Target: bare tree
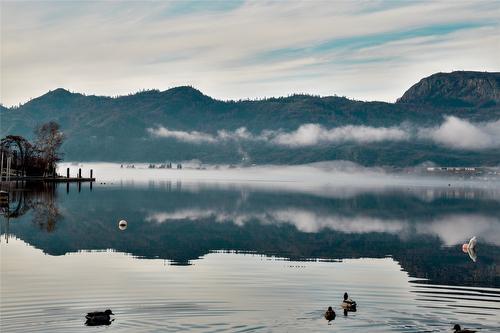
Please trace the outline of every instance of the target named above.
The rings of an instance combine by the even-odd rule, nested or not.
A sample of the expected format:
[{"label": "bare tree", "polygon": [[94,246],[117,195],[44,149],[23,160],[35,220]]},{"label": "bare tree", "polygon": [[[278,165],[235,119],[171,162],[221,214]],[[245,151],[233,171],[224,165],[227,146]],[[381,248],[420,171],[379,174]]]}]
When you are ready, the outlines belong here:
[{"label": "bare tree", "polygon": [[35,146],[39,153],[45,165],[45,172],[48,174],[53,174],[56,168],[56,163],[62,159],[62,155],[59,150],[64,141],[64,135],[60,129],[60,125],[53,121],[37,126],[35,130]]}]

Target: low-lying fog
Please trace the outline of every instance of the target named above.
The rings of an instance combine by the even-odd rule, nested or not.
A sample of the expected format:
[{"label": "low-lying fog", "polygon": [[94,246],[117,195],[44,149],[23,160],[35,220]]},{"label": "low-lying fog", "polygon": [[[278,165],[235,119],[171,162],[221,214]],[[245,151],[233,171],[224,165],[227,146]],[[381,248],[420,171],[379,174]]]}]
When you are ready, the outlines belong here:
[{"label": "low-lying fog", "polygon": [[500,190],[500,168],[491,168],[483,169],[482,173],[468,172],[455,173],[443,171],[428,171],[426,167],[401,169],[391,169],[379,167],[364,167],[351,162],[341,161],[334,161],[291,166],[281,165],[268,165],[243,167],[204,165],[194,162],[182,163],[182,169],[178,169],[176,164],[172,164],[172,169],[158,168],[160,164],[156,163],[155,168],[149,168],[149,163],[132,163],[124,164],[92,162],[69,162],[59,164],[58,171],[60,175],[66,175],[66,168],[70,168],[70,175],[75,177],[81,167],[83,177],[88,177],[92,168],[97,182],[110,182],[127,181],[139,184],[154,181],[180,181],[190,183],[225,183],[246,184],[254,186],[266,186],[291,188],[330,187],[373,188],[400,187],[464,187],[495,188]]}]

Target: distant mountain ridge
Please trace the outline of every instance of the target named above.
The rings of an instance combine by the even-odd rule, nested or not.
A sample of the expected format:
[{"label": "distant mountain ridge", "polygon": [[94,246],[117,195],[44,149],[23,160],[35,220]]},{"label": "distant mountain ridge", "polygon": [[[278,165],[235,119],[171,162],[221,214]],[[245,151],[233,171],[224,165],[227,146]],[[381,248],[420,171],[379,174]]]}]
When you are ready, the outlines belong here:
[{"label": "distant mountain ridge", "polygon": [[[390,128],[408,124],[413,126],[434,127],[442,123],[445,116],[453,116],[476,123],[500,120],[500,105],[497,101],[499,90],[497,82],[499,73],[454,72],[447,74],[437,74],[424,79],[408,90],[397,103],[355,101],[344,97],[300,95],[259,100],[221,101],[210,97],[191,87],[183,86],[162,91],[150,90],[119,97],[91,96],[70,92],[61,88],[51,91],[16,108],[1,108],[0,135],[15,134],[31,138],[35,125],[52,120],[59,122],[67,137],[64,145],[65,161],[137,161],[152,162],[179,161],[196,159],[208,163],[248,163],[304,163],[338,159],[352,161],[365,165],[386,165],[405,166],[430,161],[440,164],[469,165],[500,165],[499,149],[484,149],[480,151],[466,151],[437,146],[431,142],[410,141],[358,142],[345,141],[321,144],[307,147],[287,147],[249,140],[228,140],[215,144],[209,140],[197,142],[183,140],[173,137],[154,137],[149,129],[162,127],[174,131],[214,137],[221,131],[235,131],[243,126],[246,130],[245,135],[257,136],[266,131],[293,132],[305,124],[315,124],[326,129],[348,126],[363,126],[373,128]],[[487,90],[484,82],[491,82]],[[475,89],[467,87],[484,87]]]},{"label": "distant mountain ridge", "polygon": [[437,73],[423,79],[408,89],[398,101],[398,103],[416,103],[435,104],[449,106],[487,107],[500,104],[500,73],[477,72],[469,71],[458,71],[450,73]]}]

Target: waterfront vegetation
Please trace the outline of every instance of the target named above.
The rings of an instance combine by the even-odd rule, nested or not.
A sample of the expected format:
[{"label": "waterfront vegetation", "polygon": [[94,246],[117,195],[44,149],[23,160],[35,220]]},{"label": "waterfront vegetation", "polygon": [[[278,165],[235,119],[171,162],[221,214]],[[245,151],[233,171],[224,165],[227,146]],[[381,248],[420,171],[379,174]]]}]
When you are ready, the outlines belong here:
[{"label": "waterfront vegetation", "polygon": [[[22,136],[16,135],[8,135],[1,139],[1,159],[2,165],[12,170],[11,174],[22,176],[44,176],[55,175],[57,162],[62,160],[63,155],[59,150],[64,141],[65,136],[61,130],[58,123],[52,121],[36,126],[34,133],[34,140],[31,142]],[[6,173],[2,172],[2,177]]]}]

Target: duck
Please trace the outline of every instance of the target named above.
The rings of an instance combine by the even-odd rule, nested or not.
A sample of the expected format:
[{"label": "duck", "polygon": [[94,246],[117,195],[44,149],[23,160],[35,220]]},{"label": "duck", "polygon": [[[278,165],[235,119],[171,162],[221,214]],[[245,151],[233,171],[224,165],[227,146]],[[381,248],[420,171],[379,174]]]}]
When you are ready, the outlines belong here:
[{"label": "duck", "polygon": [[115,315],[114,314],[111,309],[108,309],[104,311],[89,312],[85,317],[86,317],[86,319],[107,319],[109,320],[111,315]]},{"label": "duck", "polygon": [[91,326],[106,325],[110,325],[112,321],[110,316],[115,314],[109,309],[108,309],[104,311],[99,311],[87,313],[88,314],[84,317],[87,319],[86,324],[86,325]]},{"label": "duck", "polygon": [[476,331],[477,330],[461,329],[461,326],[459,324],[455,324],[453,328],[454,329],[454,333],[475,333]]},{"label": "duck", "polygon": [[336,315],[335,311],[333,310],[331,306],[330,305],[324,315],[325,319],[329,322],[335,319]]},{"label": "duck", "polygon": [[349,293],[345,292],[343,301],[341,305],[342,307],[343,308],[349,311],[356,311],[356,302],[349,298],[348,294]]}]

